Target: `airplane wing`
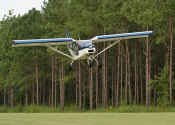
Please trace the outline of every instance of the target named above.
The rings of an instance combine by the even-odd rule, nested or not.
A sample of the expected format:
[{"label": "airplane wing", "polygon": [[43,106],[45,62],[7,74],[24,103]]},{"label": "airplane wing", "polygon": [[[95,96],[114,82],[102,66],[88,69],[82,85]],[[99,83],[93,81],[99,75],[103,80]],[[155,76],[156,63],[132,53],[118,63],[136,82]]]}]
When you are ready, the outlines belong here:
[{"label": "airplane wing", "polygon": [[28,46],[43,46],[50,45],[48,46],[57,45],[66,45],[70,43],[75,42],[75,40],[71,38],[54,38],[50,39],[36,39],[22,40],[13,40],[13,44],[12,47]]},{"label": "airplane wing", "polygon": [[94,43],[97,42],[112,41],[125,39],[138,38],[144,37],[148,37],[148,35],[153,34],[153,31],[144,31],[142,32],[137,32],[127,33],[117,34],[105,35],[97,36],[91,39]]}]

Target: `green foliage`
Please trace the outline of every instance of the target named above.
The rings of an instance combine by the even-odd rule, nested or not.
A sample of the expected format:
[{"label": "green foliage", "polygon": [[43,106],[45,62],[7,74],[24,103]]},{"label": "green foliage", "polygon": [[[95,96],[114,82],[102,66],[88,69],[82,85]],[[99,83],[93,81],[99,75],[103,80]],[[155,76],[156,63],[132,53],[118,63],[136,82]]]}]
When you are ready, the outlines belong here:
[{"label": "green foliage", "polygon": [[[157,106],[157,107],[152,106],[147,108],[148,107],[142,106],[131,106],[133,107],[127,106],[122,106],[118,108],[106,107],[108,108],[104,109],[100,108],[96,110],[88,110],[86,109],[82,111],[85,113],[136,113],[153,112],[175,112],[175,108],[171,107],[161,107]],[[32,105],[26,106],[28,107],[17,105],[19,106],[17,106],[13,108],[6,107],[0,106],[0,113],[59,113],[61,112],[59,108],[60,107],[54,108],[50,108],[46,106],[40,106]],[[75,104],[70,104],[69,106],[65,106],[64,113],[76,113],[80,112],[78,107],[77,109]]]},{"label": "green foliage", "polygon": [[165,107],[169,105],[169,69],[166,67],[164,67],[158,75],[159,76],[155,76],[154,80],[151,80],[151,83],[150,83],[154,89],[156,89],[158,95],[157,102],[158,105],[161,106]]}]

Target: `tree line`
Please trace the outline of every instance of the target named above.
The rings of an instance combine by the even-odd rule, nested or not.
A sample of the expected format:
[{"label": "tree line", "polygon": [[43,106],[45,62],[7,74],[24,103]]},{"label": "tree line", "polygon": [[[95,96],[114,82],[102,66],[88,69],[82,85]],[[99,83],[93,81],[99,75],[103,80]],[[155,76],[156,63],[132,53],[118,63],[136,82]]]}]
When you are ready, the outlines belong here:
[{"label": "tree line", "polygon": [[[43,105],[50,107],[59,107],[62,112],[65,105],[69,106],[73,104],[82,111],[84,109],[91,109],[106,108],[110,106],[117,108],[123,105],[144,105],[148,107],[152,105],[159,106],[173,106],[175,92],[174,85],[174,56],[174,40],[175,4],[174,0],[161,1],[157,0],[152,1],[150,0],[135,0],[131,1],[127,0],[48,0],[48,2],[44,2],[41,12],[34,8],[24,15],[13,15],[13,11],[9,11],[9,15],[4,17],[0,24],[0,104],[6,106],[13,107],[18,105],[27,106],[33,104],[38,106]],[[19,39],[61,38],[66,38],[66,28],[69,28],[70,37],[76,39],[90,39],[97,35],[111,34],[152,30],[153,34],[146,38],[123,40],[118,44],[98,56],[98,61],[102,64],[99,68],[95,63],[93,67],[88,67],[86,60],[82,60],[74,62],[72,71],[68,71],[66,66],[71,60],[44,47],[26,47],[12,48],[12,40]],[[96,46],[97,52],[108,46],[109,43],[98,43]],[[58,49],[68,54],[66,46],[59,46]]]}]

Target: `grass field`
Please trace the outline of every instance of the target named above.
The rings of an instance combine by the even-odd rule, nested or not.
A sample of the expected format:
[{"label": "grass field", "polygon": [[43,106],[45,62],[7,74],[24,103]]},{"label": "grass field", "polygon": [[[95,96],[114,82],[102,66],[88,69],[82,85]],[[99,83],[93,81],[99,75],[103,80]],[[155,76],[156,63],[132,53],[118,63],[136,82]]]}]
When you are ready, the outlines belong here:
[{"label": "grass field", "polygon": [[175,113],[0,113],[0,125],[175,125]]}]

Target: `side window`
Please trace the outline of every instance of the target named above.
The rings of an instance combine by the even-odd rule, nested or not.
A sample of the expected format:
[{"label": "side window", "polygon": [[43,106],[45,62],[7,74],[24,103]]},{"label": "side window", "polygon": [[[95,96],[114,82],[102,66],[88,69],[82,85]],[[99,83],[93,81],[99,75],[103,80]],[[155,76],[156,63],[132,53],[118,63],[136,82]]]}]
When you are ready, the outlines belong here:
[{"label": "side window", "polygon": [[67,46],[73,51],[73,44],[72,43]]},{"label": "side window", "polygon": [[77,43],[72,43],[67,46],[72,50],[75,55],[76,55],[80,54],[78,52],[78,47]]}]

